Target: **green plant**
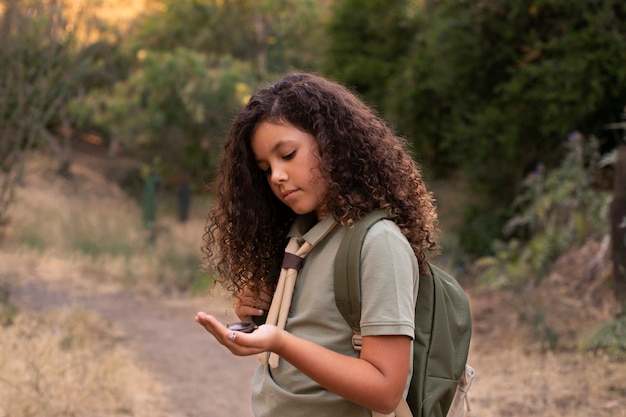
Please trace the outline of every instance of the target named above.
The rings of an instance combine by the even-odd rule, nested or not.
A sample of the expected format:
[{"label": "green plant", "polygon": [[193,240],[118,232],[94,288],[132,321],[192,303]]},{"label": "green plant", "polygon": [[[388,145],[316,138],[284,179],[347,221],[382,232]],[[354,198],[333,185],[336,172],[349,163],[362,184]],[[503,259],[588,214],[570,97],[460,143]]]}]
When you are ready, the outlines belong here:
[{"label": "green plant", "polygon": [[463,214],[463,222],[454,229],[459,239],[459,244],[464,251],[474,256],[484,255],[492,252],[492,244],[494,236],[499,236],[504,225],[511,215],[511,211],[503,208],[494,210],[486,210],[489,204],[483,203],[477,204],[475,203],[466,207]]},{"label": "green plant", "polygon": [[167,291],[180,291],[185,292],[190,290],[193,286],[198,276],[198,272],[200,265],[199,253],[192,253],[182,252],[171,247],[158,257],[158,280],[160,285]]},{"label": "green plant", "polygon": [[0,283],[0,326],[8,326],[13,324],[15,318],[19,310],[11,303],[11,290],[9,285],[5,283]]},{"label": "green plant", "polygon": [[548,173],[541,164],[523,181],[523,191],[514,202],[513,209],[517,213],[505,226],[506,241],[498,240],[493,243],[494,255],[480,258],[474,265],[481,271],[479,283],[486,286],[502,286],[519,287],[527,285],[537,285],[547,273],[553,261],[572,245],[581,243],[588,238],[597,238],[607,233],[608,227],[605,217],[606,210],[611,196],[590,188],[591,175],[596,159],[596,145],[593,139],[587,140],[581,135],[576,133],[571,135],[567,143],[567,153],[560,166]]},{"label": "green plant", "polygon": [[596,353],[602,351],[608,355],[618,359],[626,360],[626,315],[611,322],[602,324],[596,331],[592,337],[587,340],[583,346],[584,350],[596,352]]},{"label": "green plant", "polygon": [[559,338],[559,334],[546,322],[545,316],[542,311],[537,311],[532,317],[532,325],[535,336],[541,343],[541,348],[542,352],[552,351],[556,349],[558,342]]},{"label": "green plant", "polygon": [[191,293],[194,295],[206,294],[208,289],[209,289],[215,280],[214,276],[204,271],[198,270],[196,273],[195,277],[191,284]]}]

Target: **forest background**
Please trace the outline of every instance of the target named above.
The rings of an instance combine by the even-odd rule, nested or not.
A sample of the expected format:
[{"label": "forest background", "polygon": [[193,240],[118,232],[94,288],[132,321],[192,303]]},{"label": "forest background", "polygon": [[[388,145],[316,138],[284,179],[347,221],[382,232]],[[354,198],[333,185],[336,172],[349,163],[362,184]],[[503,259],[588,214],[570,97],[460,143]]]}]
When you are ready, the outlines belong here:
[{"label": "forest background", "polygon": [[[105,155],[102,174],[143,210],[143,222],[122,221],[127,230],[146,235],[144,246],[114,234],[121,229],[106,224],[116,210],[134,211],[101,203],[94,228],[110,228],[112,233],[74,230],[66,252],[84,254],[91,259],[124,258],[123,285],[136,285],[141,273],[131,259],[139,258],[148,264],[143,274],[158,277],[154,285],[169,293],[203,291],[211,280],[210,271],[198,270],[199,245],[156,252],[163,219],[176,215],[177,193],[187,185],[195,208],[205,208],[211,198],[207,191],[219,160],[222,142],[232,117],[255,90],[290,72],[313,71],[348,85],[376,109],[409,141],[415,159],[423,166],[440,205],[443,253],[438,262],[454,271],[468,288],[545,296],[550,287],[544,283],[557,262],[574,251],[593,247],[587,279],[609,290],[604,294],[617,306],[584,345],[589,350],[606,352],[611,358],[623,358],[626,351],[624,304],[626,297],[626,106],[626,4],[620,0],[494,0],[480,1],[458,0],[136,0],[1,0],[0,9],[0,243],[5,253],[32,248],[37,254],[59,245],[41,226],[26,225],[14,211],[26,176],[53,161],[55,180],[71,182],[80,171],[75,163],[86,151]],[[532,319],[536,337],[547,350],[556,349],[560,335],[538,312]],[[9,288],[0,299],[5,325],[16,321]],[[189,216],[177,213],[183,223]]]}]

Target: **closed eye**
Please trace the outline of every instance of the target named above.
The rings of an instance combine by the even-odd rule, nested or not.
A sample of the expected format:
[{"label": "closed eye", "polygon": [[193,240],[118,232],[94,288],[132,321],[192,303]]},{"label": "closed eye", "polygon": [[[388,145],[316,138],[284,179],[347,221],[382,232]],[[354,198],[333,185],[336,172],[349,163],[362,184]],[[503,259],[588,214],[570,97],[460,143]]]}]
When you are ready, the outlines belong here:
[{"label": "closed eye", "polygon": [[294,158],[296,153],[297,152],[293,151],[283,156],[284,161],[285,160],[290,160]]}]

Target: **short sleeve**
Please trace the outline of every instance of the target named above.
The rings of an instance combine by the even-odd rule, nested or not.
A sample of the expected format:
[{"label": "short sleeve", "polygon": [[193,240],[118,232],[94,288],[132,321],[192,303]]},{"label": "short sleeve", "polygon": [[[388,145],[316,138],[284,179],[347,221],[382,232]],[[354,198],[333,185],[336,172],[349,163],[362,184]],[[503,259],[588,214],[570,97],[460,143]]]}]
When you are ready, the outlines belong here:
[{"label": "short sleeve", "polygon": [[361,290],[362,294],[361,315],[361,332],[363,336],[386,335],[405,335],[414,338],[414,309],[417,296],[419,273],[417,260],[408,241],[401,232],[398,226],[390,220],[384,220],[374,224],[366,236],[362,249],[361,262]]}]

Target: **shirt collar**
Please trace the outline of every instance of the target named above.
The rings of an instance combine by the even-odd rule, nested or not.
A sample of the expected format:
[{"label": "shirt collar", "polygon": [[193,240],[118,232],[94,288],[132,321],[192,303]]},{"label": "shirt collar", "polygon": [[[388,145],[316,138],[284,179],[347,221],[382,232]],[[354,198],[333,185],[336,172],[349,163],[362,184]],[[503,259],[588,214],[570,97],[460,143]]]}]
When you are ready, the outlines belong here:
[{"label": "shirt collar", "polygon": [[314,246],[331,232],[338,223],[334,219],[330,214],[320,221],[318,223],[315,213],[309,213],[309,214],[298,216],[294,221],[288,234],[288,237],[300,237],[309,243]]}]

